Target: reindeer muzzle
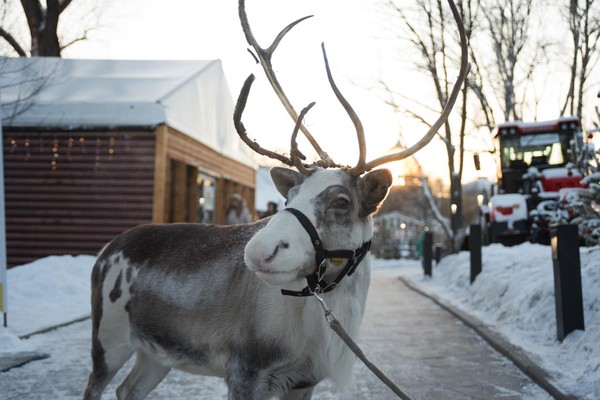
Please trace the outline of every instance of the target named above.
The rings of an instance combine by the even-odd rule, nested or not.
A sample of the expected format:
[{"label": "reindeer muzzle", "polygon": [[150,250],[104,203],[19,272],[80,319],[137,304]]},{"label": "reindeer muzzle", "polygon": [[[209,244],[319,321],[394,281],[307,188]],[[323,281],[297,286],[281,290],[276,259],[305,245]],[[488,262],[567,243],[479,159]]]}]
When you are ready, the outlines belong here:
[{"label": "reindeer muzzle", "polygon": [[[370,250],[372,241],[370,240],[362,244],[362,246],[354,250],[328,250],[324,249],[322,242],[314,226],[308,218],[299,210],[292,208],[286,208],[282,211],[286,211],[294,215],[308,234],[315,250],[315,270],[306,277],[307,283],[306,287],[298,291],[282,289],[282,295],[301,297],[311,296],[315,293],[325,293],[334,289],[345,276],[351,276],[355,271],[357,267]],[[328,259],[347,259],[346,264],[336,278],[330,283],[324,280],[327,269]]]}]

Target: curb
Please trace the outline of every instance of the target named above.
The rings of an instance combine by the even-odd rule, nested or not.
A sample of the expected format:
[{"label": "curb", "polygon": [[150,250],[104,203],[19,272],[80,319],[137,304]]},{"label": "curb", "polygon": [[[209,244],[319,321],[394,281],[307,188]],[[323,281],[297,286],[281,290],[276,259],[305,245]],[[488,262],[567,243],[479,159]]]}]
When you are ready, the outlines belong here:
[{"label": "curb", "polygon": [[[30,362],[45,359],[51,356],[45,353],[29,352],[21,352],[0,359],[0,373],[6,372],[14,368],[20,367]],[[91,318],[91,316],[87,316],[81,317],[70,321],[45,328],[26,334],[17,337],[22,340],[31,338],[32,336],[42,334],[62,328]]]},{"label": "curb", "polygon": [[50,357],[47,353],[29,352],[19,352],[19,353],[8,355],[10,356],[0,357],[0,373],[6,372],[14,368],[18,368],[30,362],[38,360],[42,360]]},{"label": "curb", "polygon": [[510,343],[497,333],[493,331],[476,318],[467,314],[451,305],[443,302],[436,296],[426,292],[421,289],[408,279],[403,277],[399,277],[400,281],[412,290],[431,300],[445,310],[460,320],[467,326],[473,330],[489,344],[494,349],[507,358],[535,383],[543,389],[556,400],[575,400],[578,398],[564,393],[550,382],[550,377],[547,372],[534,363],[524,351]]},{"label": "curb", "polygon": [[24,339],[28,339],[33,336],[36,335],[42,334],[74,324],[80,322],[84,321],[91,318],[91,314],[86,316],[82,317],[63,323],[55,325],[45,328],[26,334],[19,336],[19,339],[23,340]]}]

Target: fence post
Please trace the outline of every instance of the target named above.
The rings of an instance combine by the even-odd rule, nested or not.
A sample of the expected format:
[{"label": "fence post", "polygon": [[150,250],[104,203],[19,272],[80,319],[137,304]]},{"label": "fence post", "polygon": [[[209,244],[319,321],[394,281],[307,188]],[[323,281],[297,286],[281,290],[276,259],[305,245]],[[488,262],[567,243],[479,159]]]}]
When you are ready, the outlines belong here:
[{"label": "fence post", "polygon": [[482,244],[481,225],[477,224],[471,224],[470,227],[469,241],[470,259],[470,283],[472,284],[475,280],[477,276],[482,270]]},{"label": "fence post", "polygon": [[432,272],[433,244],[433,233],[430,231],[425,232],[423,244],[423,264],[424,274],[428,276],[432,276]]},{"label": "fence post", "polygon": [[585,330],[584,321],[579,244],[578,226],[573,224],[559,225],[552,231],[551,238],[551,243],[553,264],[555,296],[557,331],[558,340],[561,341],[571,332],[578,329]]}]

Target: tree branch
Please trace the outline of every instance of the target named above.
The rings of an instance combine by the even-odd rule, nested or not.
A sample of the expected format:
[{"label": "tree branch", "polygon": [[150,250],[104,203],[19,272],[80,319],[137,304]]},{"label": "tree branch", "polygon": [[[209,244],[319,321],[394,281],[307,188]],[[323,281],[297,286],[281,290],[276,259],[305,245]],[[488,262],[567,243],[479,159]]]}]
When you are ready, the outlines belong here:
[{"label": "tree branch", "polygon": [[84,31],[83,35],[70,41],[70,42],[61,45],[61,51],[74,44],[78,42],[83,41],[88,39],[87,35],[90,30],[85,30],[87,31]]},{"label": "tree branch", "polygon": [[59,4],[58,13],[61,14],[65,11],[66,8],[70,5],[72,0],[63,0],[59,2]]},{"label": "tree branch", "polygon": [[20,57],[27,57],[27,54],[24,49],[23,49],[12,35],[1,27],[0,28],[0,37],[2,37],[17,53]]}]

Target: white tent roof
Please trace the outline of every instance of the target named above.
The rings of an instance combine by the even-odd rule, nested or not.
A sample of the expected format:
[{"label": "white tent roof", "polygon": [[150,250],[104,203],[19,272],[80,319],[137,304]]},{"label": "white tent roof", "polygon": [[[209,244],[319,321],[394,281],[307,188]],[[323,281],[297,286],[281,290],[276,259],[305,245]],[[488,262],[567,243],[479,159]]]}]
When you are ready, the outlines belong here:
[{"label": "white tent roof", "polygon": [[254,166],[249,150],[238,137],[233,125],[233,101],[219,60],[180,61],[84,60],[53,58],[0,58],[0,100],[3,126],[8,127],[32,127],[70,129],[118,127],[152,127],[164,123],[216,150],[245,164]]}]

